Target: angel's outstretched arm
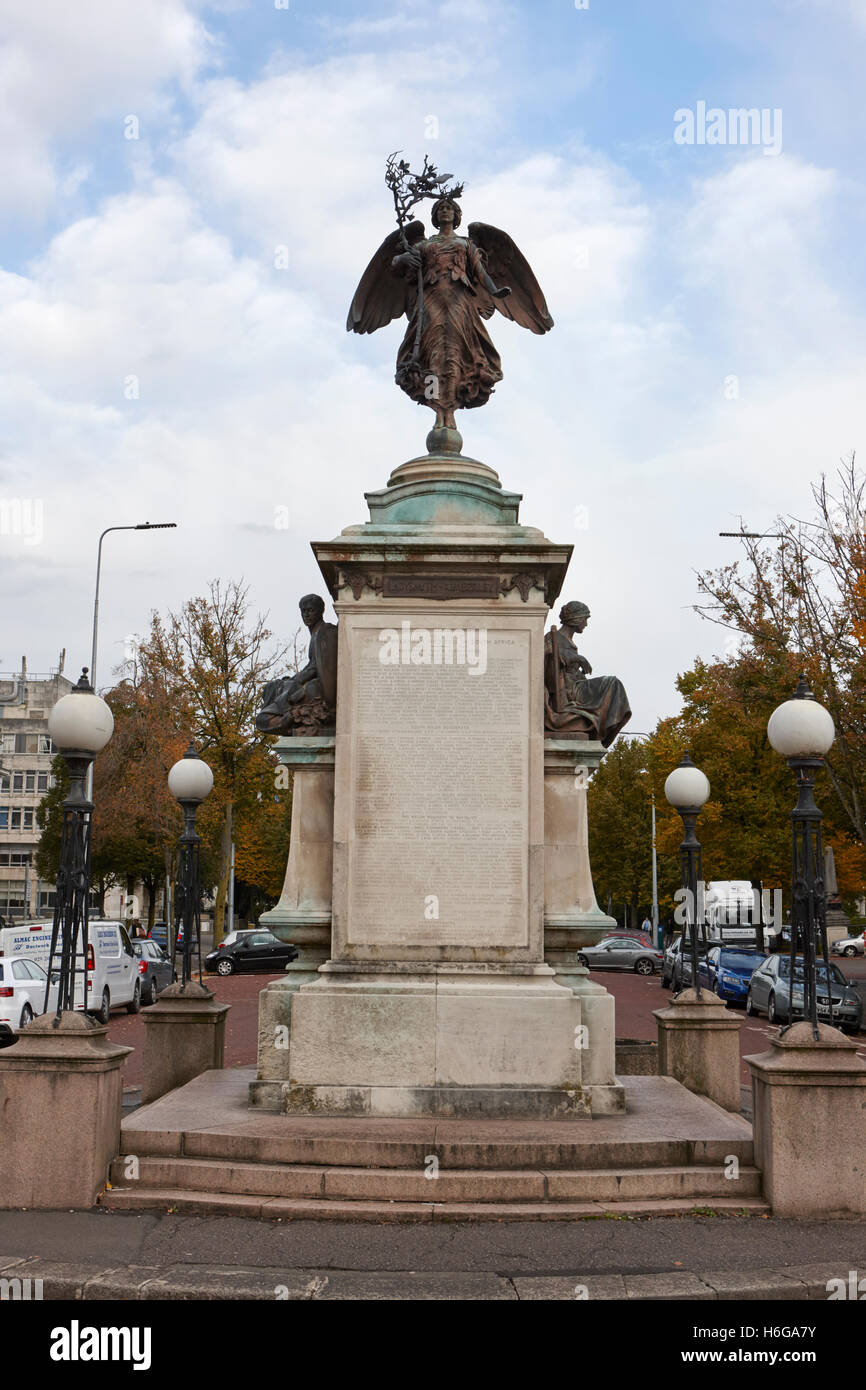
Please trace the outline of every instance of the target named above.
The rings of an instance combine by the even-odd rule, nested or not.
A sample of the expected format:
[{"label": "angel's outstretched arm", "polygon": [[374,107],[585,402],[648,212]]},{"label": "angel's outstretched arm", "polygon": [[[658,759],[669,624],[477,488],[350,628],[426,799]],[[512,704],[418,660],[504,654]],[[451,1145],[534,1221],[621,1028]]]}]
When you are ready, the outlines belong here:
[{"label": "angel's outstretched arm", "polygon": [[474,270],[477,277],[483,286],[493,298],[498,299],[508,297],[512,292],[511,287],[507,286],[497,287],[487,270],[484,257],[479,251],[477,247],[473,247],[474,253]]}]

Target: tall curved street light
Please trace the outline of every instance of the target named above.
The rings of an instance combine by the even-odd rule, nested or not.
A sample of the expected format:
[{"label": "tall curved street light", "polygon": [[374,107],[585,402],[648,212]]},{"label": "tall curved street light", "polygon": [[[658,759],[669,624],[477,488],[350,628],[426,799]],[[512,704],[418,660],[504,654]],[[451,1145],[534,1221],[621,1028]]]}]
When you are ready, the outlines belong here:
[{"label": "tall curved street light", "polygon": [[[702,998],[698,968],[698,883],[702,879],[701,846],[695,834],[697,819],[710,794],[710,784],[704,773],[697,768],[687,751],[678,767],[671,772],[665,782],[665,795],[668,801],[680,814],[684,828],[684,837],[681,847],[681,881],[685,894],[686,915],[692,970],[692,984],[698,998]],[[702,945],[706,945],[704,924],[701,920],[700,931]]]},{"label": "tall curved street light", "polygon": [[[107,527],[99,536],[93,615],[91,660],[90,667],[90,681],[95,691],[96,683],[99,602],[102,544],[106,535],[112,532],[130,530],[173,529],[177,528],[177,523],[153,523],[148,522],[132,525]],[[88,772],[87,787],[87,796],[92,797],[92,765]]]},{"label": "tall curved street light", "polygon": [[[656,825],[656,805],[654,788],[651,787],[651,837],[652,859],[652,913],[653,943],[660,948],[658,889],[657,848]],[[635,731],[621,731],[619,737],[636,738],[649,741],[651,736],[647,733]]]},{"label": "tall curved street light", "polygon": [[782,1033],[793,1023],[796,981],[795,972],[798,949],[803,953],[803,1018],[811,1022],[814,1040],[819,1041],[817,983],[817,948],[821,946],[827,989],[826,1012],[832,1027],[833,1019],[825,913],[826,905],[821,823],[823,816],[814,799],[815,776],[824,765],[824,759],[835,738],[835,727],[830,713],[815,699],[802,672],[793,698],[776,707],[768,723],[768,738],[775,751],[785,758],[796,777],[798,800],[792,814],[792,895],[790,961],[790,1021]]}]

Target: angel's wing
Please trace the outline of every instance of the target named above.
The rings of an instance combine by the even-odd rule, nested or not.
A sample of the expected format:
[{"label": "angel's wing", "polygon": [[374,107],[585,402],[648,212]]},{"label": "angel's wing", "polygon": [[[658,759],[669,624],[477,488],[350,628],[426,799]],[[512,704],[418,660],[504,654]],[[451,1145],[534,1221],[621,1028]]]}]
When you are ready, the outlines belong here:
[{"label": "angel's wing", "polygon": [[492,299],[483,292],[482,297],[489,298],[490,309],[494,307],[506,317],[537,334],[543,334],[554,326],[540,287],[531,268],[522,253],[507,233],[493,226],[475,221],[468,228],[469,237],[484,253],[489,274],[498,287],[509,286],[512,292],[507,298]]},{"label": "angel's wing", "polygon": [[[412,312],[416,290],[412,279],[401,269],[392,269],[391,260],[403,250],[399,229],[389,234],[372,257],[361,279],[352,301],[347,320],[347,330],[361,334],[374,332],[396,318]],[[411,246],[424,237],[424,225],[416,219],[405,227],[406,238]]]}]

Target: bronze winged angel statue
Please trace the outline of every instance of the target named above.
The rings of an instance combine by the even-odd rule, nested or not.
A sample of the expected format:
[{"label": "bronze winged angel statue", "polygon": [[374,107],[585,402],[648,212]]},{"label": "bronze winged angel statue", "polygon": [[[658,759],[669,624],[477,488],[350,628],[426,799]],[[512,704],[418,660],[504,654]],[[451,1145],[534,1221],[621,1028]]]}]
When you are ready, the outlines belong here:
[{"label": "bronze winged angel statue", "polygon": [[[500,357],[484,325],[495,310],[534,333],[543,335],[554,325],[534,272],[507,232],[481,222],[470,223],[468,238],[455,234],[463,218],[458,201],[464,186],[444,187],[450,175],[440,176],[426,158],[423,172],[413,176],[406,162],[390,157],[385,179],[393,191],[399,226],[380,245],[361,278],[348,314],[347,331],[371,333],[404,314],[409,323],[398,353],[395,380],[414,401],[436,411],[435,430],[456,430],[455,410],[484,406],[502,376]],[[427,237],[421,220],[408,220],[408,209],[424,197],[436,197],[430,214],[435,233]]]}]

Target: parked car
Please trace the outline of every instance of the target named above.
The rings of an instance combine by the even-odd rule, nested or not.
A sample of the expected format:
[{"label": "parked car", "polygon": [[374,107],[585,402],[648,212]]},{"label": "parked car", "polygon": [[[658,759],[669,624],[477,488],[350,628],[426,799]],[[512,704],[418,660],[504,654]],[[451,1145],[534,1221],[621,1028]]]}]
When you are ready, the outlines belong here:
[{"label": "parked car", "polygon": [[[118,921],[96,918],[89,921],[87,962],[77,955],[75,1010],[90,1013],[107,1024],[111,1007],[125,1006],[130,1014],[139,1012],[141,1005],[141,987],[136,956],[125,926]],[[0,954],[6,959],[17,953],[37,962],[45,972],[50,966],[51,924],[29,923],[11,933],[5,930],[0,945]],[[86,967],[86,997],[82,987]],[[59,962],[57,953],[54,962],[55,968]]]},{"label": "parked car", "polygon": [[[746,1000],[746,1012],[751,1015],[766,1012],[770,1024],[790,1022],[793,1002],[793,1014],[803,1016],[803,971],[802,958],[796,959],[792,1002],[790,996],[790,957],[783,954],[776,954],[768,957],[751,977]],[[822,963],[817,966],[817,1008],[819,1019],[830,1019],[830,999],[834,1025],[845,1031],[858,1032],[862,1021],[862,1000],[857,990],[851,987],[836,964],[829,964],[830,979],[828,989],[827,968]]]},{"label": "parked car", "polygon": [[858,936],[843,938],[833,943],[830,949],[830,953],[850,957],[866,954],[866,943],[864,943],[864,933]]},{"label": "parked car", "polygon": [[605,939],[612,938],[625,938],[638,941],[644,946],[653,950],[655,944],[650,934],[640,930],[629,930],[616,928],[610,930],[606,935]]},{"label": "parked car", "polygon": [[[0,960],[0,1043],[7,1045],[15,1039],[19,1030],[34,1018],[45,1011],[46,987],[49,981],[46,972],[38,962],[28,955],[4,955]],[[58,991],[57,977],[55,973],[48,992],[48,1010],[56,1008]]]},{"label": "parked car", "polygon": [[[215,949],[219,949],[220,946],[227,946],[232,945],[245,936],[250,935],[258,929],[254,927],[252,928],[241,928],[227,934]],[[261,931],[266,930],[263,927]]]},{"label": "parked car", "polygon": [[207,970],[225,976],[241,971],[265,970],[277,973],[298,956],[298,947],[280,941],[269,931],[250,931],[239,935],[239,939],[228,945],[224,942],[206,956],[204,963]]},{"label": "parked car", "polygon": [[684,939],[681,934],[668,945],[663,954],[661,970],[661,984],[663,988],[671,988],[675,991],[679,991],[691,982],[692,972],[691,960],[687,951],[684,955]]},{"label": "parked car", "polygon": [[148,938],[156,942],[166,951],[169,949],[169,941],[168,928],[165,921],[159,920],[154,922],[153,927],[148,934]]},{"label": "parked car", "polygon": [[142,1003],[149,1005],[155,1003],[159,993],[174,981],[176,974],[170,959],[161,946],[153,939],[133,940],[133,949],[139,962],[138,968],[140,978]]},{"label": "parked car", "polygon": [[735,1003],[745,1003],[752,974],[762,965],[766,958],[766,952],[732,945],[714,945],[708,951],[705,959],[699,960],[698,975],[701,985],[705,984],[722,999]]},{"label": "parked car", "polygon": [[641,975],[650,975],[661,968],[663,957],[662,952],[647,946],[636,936],[609,935],[594,946],[581,948],[578,957],[581,963],[590,968],[631,970]]}]

